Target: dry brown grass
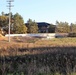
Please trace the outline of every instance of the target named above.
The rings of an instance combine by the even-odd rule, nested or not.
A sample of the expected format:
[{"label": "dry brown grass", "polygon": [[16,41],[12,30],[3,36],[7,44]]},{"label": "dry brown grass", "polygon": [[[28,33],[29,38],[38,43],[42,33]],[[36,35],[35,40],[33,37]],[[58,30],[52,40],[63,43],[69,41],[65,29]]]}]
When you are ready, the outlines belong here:
[{"label": "dry brown grass", "polygon": [[[33,67],[29,67],[29,65],[32,65],[30,64],[29,63],[30,63],[29,59],[31,59],[31,62],[32,64],[32,59],[33,61],[36,60],[34,61],[39,63],[36,64],[35,62],[36,65],[41,64],[40,67],[41,68],[42,68],[41,65],[43,66],[44,63],[45,65],[45,61],[47,65],[51,63],[51,65],[48,67],[52,66],[53,68],[51,69],[55,69],[57,67],[56,64],[59,63],[57,64],[64,66],[60,69],[63,69],[65,65],[63,65],[66,63],[68,67],[68,65],[72,66],[71,65],[67,63],[69,62],[74,65],[74,68],[76,64],[73,64],[74,60],[75,62],[76,50],[76,38],[58,38],[47,40],[43,40],[35,38],[31,38],[19,37],[15,37],[11,38],[11,42],[9,44],[8,39],[9,38],[4,39],[6,38],[2,36],[2,38],[1,36],[2,40],[0,40],[0,56],[8,56],[6,59],[6,63],[7,62],[11,62],[7,60],[11,60],[12,63],[17,64],[19,65],[18,66],[16,65],[14,66],[17,67],[23,63],[25,67],[26,65],[25,70],[26,70],[27,67],[32,68]],[[11,71],[10,68],[12,67],[12,64],[7,63],[7,64],[9,68],[9,64],[11,67],[8,69],[10,70],[9,73]],[[26,64],[24,64],[25,62],[23,62],[24,59],[27,63],[27,61],[29,62]],[[12,69],[16,71],[19,70],[18,68],[16,69],[17,68]],[[21,65],[20,68],[21,70],[21,68],[22,67],[22,68],[24,71],[24,67],[23,68]],[[14,56],[16,57],[13,57],[13,61],[12,58],[12,57],[9,56]],[[66,61],[67,60],[65,63],[65,57],[66,59],[67,57]],[[53,62],[54,64],[53,66],[52,64]],[[27,53],[28,57],[26,55]],[[19,61],[17,60],[18,58],[19,60]],[[58,67],[60,68],[59,65]],[[19,56],[20,54],[20,58]],[[62,64],[63,62],[64,64]],[[6,69],[5,71],[7,71]]]},{"label": "dry brown grass", "polygon": [[76,46],[76,38],[53,38],[55,39],[45,40],[40,40],[35,42],[35,44],[39,45],[52,46],[56,46],[54,47],[59,46],[63,46],[61,47],[66,46]]},{"label": "dry brown grass", "polygon": [[0,34],[0,41],[5,40],[6,40],[8,39],[4,36]]},{"label": "dry brown grass", "polygon": [[[21,47],[19,48],[24,47],[43,47],[52,46],[50,47],[54,46],[52,47],[56,46],[54,47],[63,46],[61,47],[66,46],[76,46],[76,38],[57,38],[46,40],[44,40],[36,38],[30,38],[26,37],[28,38],[24,37],[15,37],[11,38],[10,44],[8,41],[8,38],[3,39],[5,40],[0,40],[0,48],[14,47]],[[4,38],[4,37],[3,36],[3,38]]]},{"label": "dry brown grass", "polygon": [[[57,38],[46,40],[44,40],[36,38],[32,38],[18,37],[15,37],[11,38],[10,44],[8,41],[8,37],[5,41],[5,38],[4,40],[0,40],[0,51],[2,54],[0,55],[7,55],[11,54],[15,55],[19,54],[18,55],[22,54],[20,55],[27,54],[37,54],[38,53],[39,55],[40,52],[38,50],[29,52],[29,51],[20,52],[16,51],[19,49],[23,50],[21,49],[30,48],[36,48],[40,47],[38,48],[43,47],[76,47],[76,38]],[[47,52],[45,49],[42,53]]]}]

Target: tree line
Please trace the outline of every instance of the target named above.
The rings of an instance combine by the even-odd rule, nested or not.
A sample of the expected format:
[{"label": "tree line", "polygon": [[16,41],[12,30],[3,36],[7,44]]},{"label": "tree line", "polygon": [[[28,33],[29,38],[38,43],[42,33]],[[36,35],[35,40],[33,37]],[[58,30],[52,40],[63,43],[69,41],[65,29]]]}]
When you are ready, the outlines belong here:
[{"label": "tree line", "polygon": [[[31,33],[38,33],[39,30],[38,25],[35,21],[36,20],[33,21],[32,19],[28,19],[27,23],[28,25],[25,24],[22,16],[18,13],[14,14],[14,16],[11,12],[11,17],[10,24],[11,22],[10,29],[11,33],[14,34],[18,34]],[[59,21],[61,22],[57,21],[56,20],[56,24],[54,27],[53,23],[51,26],[51,23],[48,29],[49,32],[51,32],[55,30],[56,33],[76,33],[76,23],[72,23],[70,24],[67,22],[63,22]],[[2,14],[0,16],[0,33],[2,33],[1,30],[3,30],[4,34],[7,34],[8,33],[9,21],[9,14],[5,14],[3,11]]]},{"label": "tree line", "polygon": [[72,23],[70,24],[67,22],[62,22],[56,21],[56,27],[55,31],[61,33],[76,33],[76,23]]},{"label": "tree line", "polygon": [[[36,22],[34,21],[31,20],[33,19],[29,19],[28,22],[27,20],[28,26],[25,25],[23,18],[19,13],[14,14],[14,16],[11,12],[10,26],[10,33],[14,34],[18,34],[31,33],[38,33],[38,26]],[[6,35],[7,32],[8,34],[9,21],[9,14],[4,14],[4,12],[2,12],[2,14],[0,16],[0,34],[2,29]]]}]

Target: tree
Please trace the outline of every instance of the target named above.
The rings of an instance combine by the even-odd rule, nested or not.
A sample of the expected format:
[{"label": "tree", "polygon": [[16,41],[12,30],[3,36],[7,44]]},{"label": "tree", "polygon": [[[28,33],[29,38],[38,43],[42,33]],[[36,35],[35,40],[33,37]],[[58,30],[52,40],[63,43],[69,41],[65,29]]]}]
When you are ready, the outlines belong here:
[{"label": "tree", "polygon": [[70,32],[72,33],[76,33],[76,24],[71,23],[70,26]]},{"label": "tree", "polygon": [[0,17],[0,27],[6,27],[8,24],[8,17],[3,15],[1,16]]},{"label": "tree", "polygon": [[68,23],[66,22],[60,22],[56,21],[56,32],[63,33],[69,33],[70,31],[70,27]]},{"label": "tree", "polygon": [[14,29],[12,29],[14,33],[18,34],[22,34],[27,32],[27,28],[24,24],[24,20],[23,20],[22,16],[17,13],[16,13],[13,18],[14,19],[13,28]]},{"label": "tree", "polygon": [[36,22],[31,20],[30,18],[27,22],[28,33],[38,33],[38,26]]},{"label": "tree", "polygon": [[48,29],[48,32],[51,33],[55,33],[55,28],[56,26],[52,24],[51,23]]}]

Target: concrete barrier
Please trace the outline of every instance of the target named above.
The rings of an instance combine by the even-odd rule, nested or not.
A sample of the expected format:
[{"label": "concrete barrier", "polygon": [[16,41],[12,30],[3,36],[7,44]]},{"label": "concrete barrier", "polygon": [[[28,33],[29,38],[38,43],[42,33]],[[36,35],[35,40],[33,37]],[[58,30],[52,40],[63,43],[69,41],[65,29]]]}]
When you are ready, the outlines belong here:
[{"label": "concrete barrier", "polygon": [[[55,33],[40,33],[36,34],[10,34],[10,36],[11,37],[19,36],[24,37],[35,37],[48,38],[55,38]],[[8,37],[9,35],[9,34],[6,34],[5,37]]]}]

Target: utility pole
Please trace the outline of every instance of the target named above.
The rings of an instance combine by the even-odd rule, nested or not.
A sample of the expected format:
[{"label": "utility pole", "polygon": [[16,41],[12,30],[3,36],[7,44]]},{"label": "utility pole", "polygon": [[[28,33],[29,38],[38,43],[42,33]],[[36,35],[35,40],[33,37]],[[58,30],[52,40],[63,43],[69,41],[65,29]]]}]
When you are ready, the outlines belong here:
[{"label": "utility pole", "polygon": [[8,4],[8,6],[7,6],[9,9],[9,27],[8,34],[9,32],[8,39],[9,43],[10,41],[10,30],[11,18],[11,7],[12,7],[14,6],[10,4],[15,1],[13,0],[7,0]]}]

